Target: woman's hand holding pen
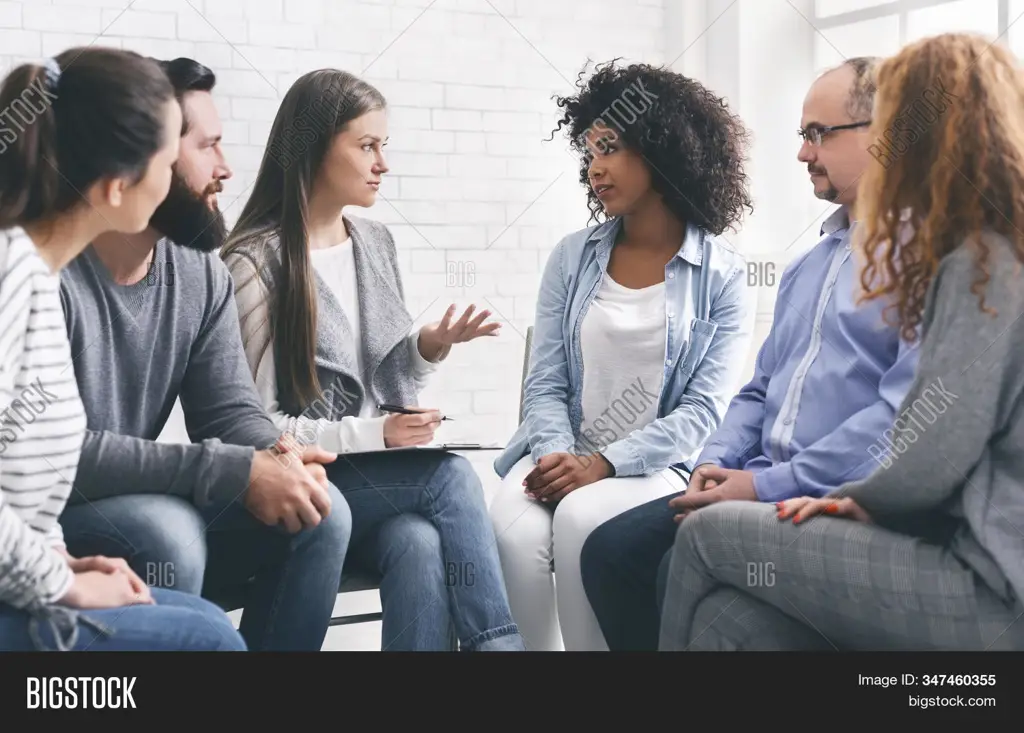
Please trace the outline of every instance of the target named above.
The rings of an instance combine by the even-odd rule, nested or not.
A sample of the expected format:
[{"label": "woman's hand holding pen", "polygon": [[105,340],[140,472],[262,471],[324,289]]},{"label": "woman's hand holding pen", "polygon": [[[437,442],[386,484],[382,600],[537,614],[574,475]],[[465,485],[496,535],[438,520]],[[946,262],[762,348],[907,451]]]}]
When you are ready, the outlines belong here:
[{"label": "woman's hand holding pen", "polygon": [[490,315],[490,311],[484,310],[475,317],[471,318],[476,306],[471,304],[459,319],[452,324],[452,319],[456,310],[456,305],[452,303],[442,320],[438,323],[426,325],[419,331],[418,348],[421,354],[427,361],[436,362],[446,358],[453,344],[467,342],[483,336],[497,336],[501,326],[499,322],[483,323]]},{"label": "woman's hand holding pen", "polygon": [[385,447],[390,448],[423,445],[433,442],[435,430],[441,425],[442,415],[438,410],[414,408],[418,410],[409,414],[391,414],[385,419],[383,432]]}]

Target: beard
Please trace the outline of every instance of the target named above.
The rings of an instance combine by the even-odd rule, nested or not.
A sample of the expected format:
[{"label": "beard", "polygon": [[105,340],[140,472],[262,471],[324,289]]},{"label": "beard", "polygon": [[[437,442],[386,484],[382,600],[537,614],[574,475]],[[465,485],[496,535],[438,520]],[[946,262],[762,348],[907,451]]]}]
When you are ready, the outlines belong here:
[{"label": "beard", "polygon": [[815,192],[817,198],[831,202],[834,202],[839,196],[839,192],[828,177],[827,171],[823,168],[819,166],[808,165],[808,172],[818,174],[825,176],[829,186],[825,191]]},{"label": "beard", "polygon": [[223,216],[215,202],[211,205],[207,200],[209,196],[222,190],[224,185],[218,180],[211,182],[202,193],[196,193],[176,171],[172,169],[172,180],[167,196],[155,211],[150,220],[150,225],[177,245],[203,252],[213,252],[222,246],[228,234]]}]

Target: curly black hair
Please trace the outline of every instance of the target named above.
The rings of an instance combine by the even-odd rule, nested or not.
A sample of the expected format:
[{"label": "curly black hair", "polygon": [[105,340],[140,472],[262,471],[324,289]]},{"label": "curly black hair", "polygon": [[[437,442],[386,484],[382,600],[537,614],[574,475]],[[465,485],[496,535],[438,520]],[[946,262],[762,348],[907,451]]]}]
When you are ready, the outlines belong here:
[{"label": "curly black hair", "polygon": [[[553,133],[567,127],[571,147],[581,155],[580,180],[587,189],[591,219],[596,221],[603,208],[589,185],[588,172],[591,156],[586,136],[589,129],[610,128],[628,147],[642,155],[650,171],[653,185],[671,211],[684,222],[692,222],[718,236],[741,220],[744,208],[753,211],[744,164],[750,135],[739,117],[732,114],[725,101],[694,80],[661,67],[641,63],[618,68],[615,60],[596,66],[594,74],[584,81],[586,65],[577,78],[578,93],[570,97],[554,97],[564,113]],[[624,107],[630,98],[641,97],[643,101]]]}]

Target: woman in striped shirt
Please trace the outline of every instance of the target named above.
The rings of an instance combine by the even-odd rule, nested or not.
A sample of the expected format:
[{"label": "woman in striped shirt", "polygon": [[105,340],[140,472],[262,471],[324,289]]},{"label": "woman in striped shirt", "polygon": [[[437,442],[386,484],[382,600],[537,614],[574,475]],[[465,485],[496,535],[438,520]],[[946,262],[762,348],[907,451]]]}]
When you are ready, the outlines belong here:
[{"label": "woman in striped shirt", "polygon": [[157,65],[131,52],[92,47],[67,51],[41,65],[27,64],[14,69],[0,87],[0,229],[0,650],[244,650],[244,643],[222,610],[197,597],[148,587],[122,560],[103,557],[71,558],[65,549],[58,519],[72,489],[86,424],[59,298],[59,271],[103,231],[139,232],[146,227],[152,213],[168,191],[180,135],[181,113],[169,81]]}]

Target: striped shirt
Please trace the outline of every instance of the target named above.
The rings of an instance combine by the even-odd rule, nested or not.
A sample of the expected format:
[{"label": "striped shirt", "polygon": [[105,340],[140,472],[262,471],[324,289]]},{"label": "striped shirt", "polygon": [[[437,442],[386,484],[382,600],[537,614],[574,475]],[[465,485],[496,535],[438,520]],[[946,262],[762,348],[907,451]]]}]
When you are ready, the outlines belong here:
[{"label": "striped shirt", "polygon": [[0,232],[0,603],[20,608],[37,608],[57,601],[69,590],[74,577],[64,556],[58,551],[64,544],[58,518],[65,505],[74,481],[87,421],[77,388],[59,293],[59,275],[51,271],[25,232],[17,227]]}]

